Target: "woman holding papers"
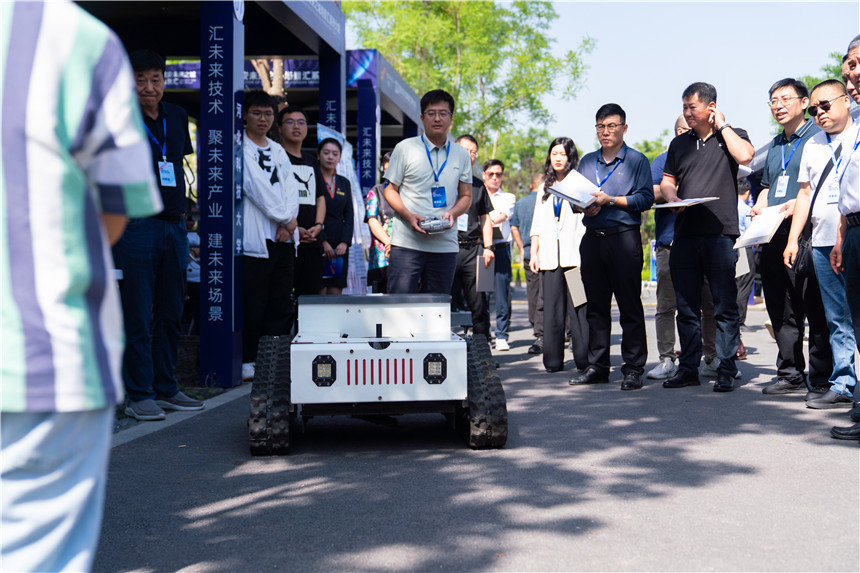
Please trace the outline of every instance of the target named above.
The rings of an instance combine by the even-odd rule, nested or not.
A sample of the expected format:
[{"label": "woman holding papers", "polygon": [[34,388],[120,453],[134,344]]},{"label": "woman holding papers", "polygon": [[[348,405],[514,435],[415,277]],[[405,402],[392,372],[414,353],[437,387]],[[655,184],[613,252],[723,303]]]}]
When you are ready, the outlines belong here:
[{"label": "woman holding papers", "polygon": [[[588,329],[584,296],[578,269],[580,262],[579,245],[584,234],[583,215],[574,211],[570,203],[551,193],[549,189],[563,181],[566,176],[578,166],[579,158],[576,146],[569,137],[555,138],[549,147],[544,169],[546,179],[543,192],[536,202],[531,230],[531,254],[530,267],[533,272],[540,274],[544,298],[544,343],[543,362],[547,372],[563,371],[564,354],[565,319],[569,314],[573,354],[577,369],[587,368]],[[575,307],[572,297],[577,301]]]}]

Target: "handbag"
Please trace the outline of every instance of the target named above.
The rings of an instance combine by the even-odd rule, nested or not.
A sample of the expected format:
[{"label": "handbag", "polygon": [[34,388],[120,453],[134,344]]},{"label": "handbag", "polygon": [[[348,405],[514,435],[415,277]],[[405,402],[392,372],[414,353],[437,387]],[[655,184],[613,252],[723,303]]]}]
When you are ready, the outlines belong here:
[{"label": "handbag", "polygon": [[824,169],[820,177],[811,201],[806,223],[802,232],[798,240],[798,248],[792,268],[797,276],[802,277],[810,277],[814,275],[814,269],[812,251],[812,224],[810,220],[813,212],[814,204],[820,190],[834,165],[833,160],[839,157],[841,152],[841,143]]}]

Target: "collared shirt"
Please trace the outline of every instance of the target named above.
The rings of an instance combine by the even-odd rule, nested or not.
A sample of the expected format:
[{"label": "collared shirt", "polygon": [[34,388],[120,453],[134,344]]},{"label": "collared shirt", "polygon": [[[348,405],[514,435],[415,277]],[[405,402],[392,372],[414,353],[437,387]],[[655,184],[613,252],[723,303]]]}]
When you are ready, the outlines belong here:
[{"label": "collared shirt", "polygon": [[[147,135],[152,154],[152,168],[160,187],[162,199],[164,206],[164,213],[175,214],[186,211],[186,190],[183,166],[183,157],[194,152],[189,134],[187,113],[182,107],[161,101],[159,105],[159,114],[157,119],[153,119],[143,113],[144,124],[155,137],[158,144]],[[166,123],[167,130],[166,151],[167,161],[173,165],[176,185],[172,187],[161,185],[158,175],[159,171],[158,162],[162,161],[162,153],[161,144],[165,142],[164,127]]]},{"label": "collared shirt", "polygon": [[[784,130],[773,138],[769,146],[761,183],[763,187],[769,187],[767,196],[768,206],[779,205],[796,198],[800,187],[798,177],[803,149],[809,139],[815,134],[821,131],[812,119],[808,119],[796,132],[786,139]],[[777,179],[785,173],[789,178],[785,196],[776,198],[777,184]],[[787,165],[783,165],[783,151]],[[792,153],[796,145],[796,150]]]},{"label": "collared shirt", "polygon": [[523,256],[524,260],[530,260],[531,230],[536,199],[538,192],[530,192],[528,195],[518,200],[515,206],[513,215],[510,220],[511,226],[519,229],[523,244]]},{"label": "collared shirt", "polygon": [[[673,241],[674,235],[674,227],[677,215],[669,209],[654,209],[655,229],[655,236],[656,246],[670,247]],[[664,168],[668,152],[663,152],[655,158],[651,165],[652,185],[659,185],[662,181]]]},{"label": "collared shirt", "polygon": [[608,165],[603,159],[601,150],[586,154],[580,162],[578,171],[597,186],[611,172],[613,173],[602,184],[601,191],[611,196],[626,196],[628,203],[627,207],[604,205],[598,214],[584,219],[586,228],[597,229],[613,227],[621,225],[639,225],[641,221],[641,212],[651,207],[654,199],[649,162],[643,154],[625,145]]},{"label": "collared shirt", "polygon": [[[113,273],[113,264],[99,216],[106,213],[142,218],[159,212],[162,206],[135,92],[132,72],[120,40],[103,24],[71,2],[0,3],[0,19],[8,33],[3,46],[15,46],[15,58],[4,59],[4,89],[0,95],[0,133],[3,143],[0,159],[0,197],[3,237],[0,243],[0,285],[0,337],[3,341],[3,357],[0,363],[0,402],[3,412],[75,412],[101,409],[120,403],[124,397],[120,371],[123,351],[122,312]],[[6,98],[14,94],[14,104]]]},{"label": "collared shirt", "polygon": [[[452,209],[457,201],[459,183],[472,183],[471,159],[467,150],[453,141],[449,134],[444,147],[438,147],[425,137],[419,136],[406,139],[397,144],[390,159],[389,165],[384,177],[399,189],[401,199],[409,212],[426,217],[441,216]],[[393,224],[391,245],[433,253],[459,252],[456,223],[445,232],[433,234],[419,234],[397,216]],[[444,187],[446,201],[444,207],[433,207],[431,188],[437,185]],[[434,177],[434,170],[439,178],[438,184]],[[445,168],[439,173],[443,163]]]},{"label": "collared shirt", "polygon": [[483,239],[482,226],[480,220],[481,216],[487,215],[493,210],[493,205],[483,184],[482,180],[473,175],[471,203],[469,209],[457,219],[458,237],[458,241],[465,243],[479,242],[483,244]]},{"label": "collared shirt", "polygon": [[516,197],[514,194],[505,192],[500,189],[496,192],[489,195],[493,206],[493,211],[506,214],[506,219],[500,223],[493,225],[494,240],[494,244],[510,243],[512,239],[510,219],[513,215],[514,208],[516,203]]},{"label": "collared shirt", "polygon": [[[838,206],[841,214],[846,215],[860,212],[860,146],[856,149],[852,149],[850,157],[846,157],[847,165],[843,163],[845,172],[841,179],[840,186],[840,196]],[[851,128],[852,134],[847,135],[846,140],[852,147],[860,131],[860,120],[855,120]],[[848,149],[843,149],[842,155],[847,153]]]}]

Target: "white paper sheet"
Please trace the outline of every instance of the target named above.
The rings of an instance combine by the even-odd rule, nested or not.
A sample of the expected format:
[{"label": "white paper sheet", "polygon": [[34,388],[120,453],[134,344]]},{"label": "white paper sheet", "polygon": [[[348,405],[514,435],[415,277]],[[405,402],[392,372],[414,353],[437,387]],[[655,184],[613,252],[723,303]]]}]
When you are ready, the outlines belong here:
[{"label": "white paper sheet", "polygon": [[580,267],[576,267],[565,272],[564,275],[567,285],[574,307],[578,307],[587,302],[587,298],[585,292]]},{"label": "white paper sheet", "polygon": [[572,171],[566,175],[564,180],[553,185],[547,190],[552,194],[569,201],[581,209],[584,209],[593,203],[597,198],[590,194],[598,192],[599,188],[593,183],[577,171]]},{"label": "white paper sheet", "polygon": [[783,205],[778,205],[764,208],[760,214],[752,218],[746,230],[737,240],[734,246],[735,249],[761,244],[765,244],[769,242],[785,218],[786,212],[779,212]]},{"label": "white paper sheet", "polygon": [[703,198],[694,198],[682,200],[678,202],[655,204],[652,207],[656,209],[661,208],[669,208],[688,207],[694,205],[708,202],[713,201],[719,199],[719,197],[705,197]]}]

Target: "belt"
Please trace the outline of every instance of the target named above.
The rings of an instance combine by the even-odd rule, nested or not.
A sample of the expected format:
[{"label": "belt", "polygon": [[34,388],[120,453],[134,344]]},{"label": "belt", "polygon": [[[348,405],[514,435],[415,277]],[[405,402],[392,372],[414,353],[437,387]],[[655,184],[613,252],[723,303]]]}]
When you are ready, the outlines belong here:
[{"label": "belt", "polygon": [[459,247],[462,248],[470,248],[475,246],[481,243],[481,241],[479,240],[473,240],[471,241],[458,241]]},{"label": "belt", "polygon": [[589,235],[600,237],[605,237],[636,229],[638,229],[638,226],[625,226],[621,225],[613,227],[598,229],[586,229],[585,233]]},{"label": "belt", "polygon": [[169,223],[174,224],[184,221],[186,213],[184,211],[176,213],[165,213],[163,212],[151,217],[153,218],[165,221]]},{"label": "belt", "polygon": [[847,225],[849,228],[852,227],[860,226],[860,211],[846,215],[845,216],[847,221]]}]

